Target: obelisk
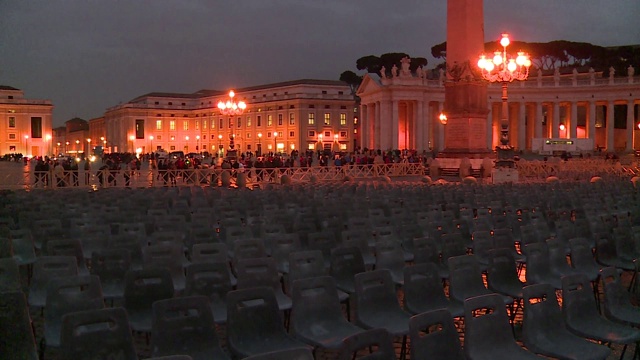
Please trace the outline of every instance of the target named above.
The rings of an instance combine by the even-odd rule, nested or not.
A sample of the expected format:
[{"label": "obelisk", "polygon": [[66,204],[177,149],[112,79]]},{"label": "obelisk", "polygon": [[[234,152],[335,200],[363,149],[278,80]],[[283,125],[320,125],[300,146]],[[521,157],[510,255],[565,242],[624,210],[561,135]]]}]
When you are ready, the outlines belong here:
[{"label": "obelisk", "polygon": [[487,99],[487,83],[482,80],[477,67],[477,61],[484,50],[483,0],[448,0],[447,11],[447,43],[446,47],[447,61],[447,80],[445,84],[445,97],[444,112],[448,119],[445,129],[445,147],[442,153],[446,157],[460,157],[479,158],[487,156],[490,151],[487,146],[487,116],[488,112]]}]

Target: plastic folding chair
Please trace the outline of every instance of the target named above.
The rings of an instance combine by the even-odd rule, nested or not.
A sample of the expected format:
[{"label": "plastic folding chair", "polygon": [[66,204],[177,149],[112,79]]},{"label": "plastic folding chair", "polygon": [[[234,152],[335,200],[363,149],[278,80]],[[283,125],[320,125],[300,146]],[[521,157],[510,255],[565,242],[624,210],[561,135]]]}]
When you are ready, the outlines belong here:
[{"label": "plastic folding chair", "polygon": [[85,360],[117,358],[127,360],[138,360],[126,312],[123,308],[105,308],[105,309],[74,312],[65,315],[62,320],[61,335],[61,347],[64,358]]},{"label": "plastic folding chair", "polygon": [[227,295],[228,312],[227,333],[228,347],[233,355],[240,358],[281,350],[297,348],[310,348],[305,344],[289,336],[284,329],[283,321],[273,289],[269,287],[255,287],[231,291]]},{"label": "plastic folding chair", "polygon": [[161,268],[151,268],[139,270],[131,270],[126,273],[125,279],[124,302],[124,307],[127,311],[130,327],[135,331],[150,333],[152,329],[152,304],[156,301],[172,298],[174,294],[173,283],[169,269],[163,267]]},{"label": "plastic folding chair", "polygon": [[360,249],[361,255],[366,266],[372,267],[374,265],[376,260],[375,255],[370,246],[370,241],[372,237],[371,232],[368,230],[349,229],[351,230],[344,230],[341,235],[342,241],[342,246],[347,247],[355,246]]},{"label": "plastic folding chair", "polygon": [[576,271],[586,274],[591,281],[596,281],[599,277],[602,266],[597,263],[592,250],[591,241],[585,238],[574,238],[569,240],[571,265]]},{"label": "plastic folding chair", "polygon": [[29,287],[28,298],[28,302],[30,306],[43,308],[46,304],[46,287],[49,280],[56,277],[63,277],[74,276],[78,274],[77,267],[77,261],[75,257],[71,256],[43,256],[38,259],[34,265],[34,273]]},{"label": "plastic folding chair", "polygon": [[359,247],[338,247],[332,251],[330,272],[331,276],[335,279],[337,288],[351,295],[355,294],[355,275],[362,272],[365,272],[365,264],[360,251]]},{"label": "plastic folding chair", "polygon": [[113,300],[122,298],[124,294],[125,278],[126,273],[131,267],[131,256],[128,250],[124,249],[106,249],[93,252],[91,262],[91,273],[95,275],[99,276],[102,288],[102,292],[105,299]]},{"label": "plastic folding chair", "polygon": [[12,242],[13,256],[20,266],[25,265],[31,265],[36,262],[36,257],[33,239],[32,235],[30,230],[26,229],[15,229],[10,231],[9,235]]},{"label": "plastic folding chair", "polygon": [[640,307],[632,304],[630,292],[625,289],[622,285],[619,273],[614,267],[608,267],[601,270],[601,279],[604,295],[604,313],[607,318],[612,321],[636,327],[640,327]]},{"label": "plastic folding chair", "polygon": [[411,318],[409,323],[410,331],[410,344],[411,342],[410,355],[411,359],[436,359],[459,360],[465,360],[458,333],[454,324],[452,315],[447,309],[439,309],[426,312],[416,315]]},{"label": "plastic folding chair", "polygon": [[392,336],[401,336],[403,339],[401,353],[401,357],[404,357],[406,350],[406,340],[409,330],[408,323],[411,315],[400,307],[390,272],[387,270],[382,269],[362,273],[355,275],[356,293],[356,324],[367,329],[382,328],[389,332]]},{"label": "plastic folding chair", "polygon": [[1,293],[0,300],[0,358],[5,359],[14,359],[35,360],[39,359],[37,346],[36,346],[29,310],[25,296],[21,291],[10,291]]},{"label": "plastic folding chair", "polygon": [[260,354],[248,357],[243,360],[281,360],[285,359],[290,360],[314,360],[314,355],[313,357],[312,351],[306,348],[296,348],[292,349],[281,350]]},{"label": "plastic folding chair", "polygon": [[47,292],[46,305],[44,315],[44,338],[46,347],[60,347],[61,335],[62,317],[68,313],[86,310],[95,310],[104,308],[104,303],[99,278],[94,275],[79,275],[77,276],[59,278],[61,277],[51,279],[47,285]]},{"label": "plastic folding chair", "polygon": [[513,298],[514,302],[510,309],[510,320],[513,322],[518,311],[522,304],[523,295],[522,290],[525,284],[519,279],[517,268],[517,264],[510,249],[504,248],[489,250],[489,265],[487,275],[487,287],[492,291]]},{"label": "plastic folding chair", "polygon": [[560,278],[564,276],[574,274],[578,272],[575,269],[571,267],[567,261],[567,249],[569,244],[556,238],[551,239],[546,239],[548,249],[549,257],[549,263],[551,268],[551,272]]},{"label": "plastic folding chair", "polygon": [[445,294],[442,282],[436,265],[430,262],[407,267],[404,270],[404,277],[405,277],[403,289],[404,293],[404,308],[409,312],[413,314],[418,314],[439,309],[447,309],[453,317],[462,317],[464,314],[464,309],[462,303],[449,301]]},{"label": "plastic folding chair", "polygon": [[469,360],[520,360],[539,359],[541,358],[517,345],[512,333],[503,300],[499,294],[488,294],[467,299],[464,303],[465,313],[465,338],[464,351]]},{"label": "plastic folding chair", "polygon": [[184,267],[188,265],[188,261],[185,257],[182,244],[177,243],[164,243],[143,247],[142,250],[144,268],[163,267],[168,268],[171,274],[174,288],[175,291],[180,292],[184,290],[186,281],[184,271]]},{"label": "plastic folding chair", "polygon": [[18,264],[15,259],[11,258],[0,258],[0,293],[9,292],[22,291],[21,277]]},{"label": "plastic folding chair", "polygon": [[277,270],[275,260],[272,258],[264,257],[266,258],[244,259],[239,261],[236,269],[238,281],[237,289],[243,289],[262,286],[267,286],[273,288],[278,304],[279,310],[291,310],[291,298],[284,293],[280,277]]},{"label": "plastic folding chair", "polygon": [[[640,340],[640,331],[629,326],[613,322],[599,314],[592,292],[590,282],[585,274],[577,273],[579,274],[569,275],[562,278],[562,297],[563,301],[562,305],[563,317],[568,329],[579,336],[599,341],[613,343],[624,344],[626,349],[626,345],[631,344]],[[621,358],[621,360],[624,355],[624,351]]]},{"label": "plastic folding chair", "polygon": [[562,311],[557,301],[555,290],[550,284],[536,284],[527,286],[523,289],[524,301],[523,336],[524,343],[529,350],[539,354],[565,360],[605,360],[611,352],[609,348],[586,340],[570,332],[567,328],[562,317]]},{"label": "plastic folding chair", "polygon": [[51,256],[74,256],[77,261],[78,270],[78,274],[83,275],[88,275],[89,273],[85,260],[81,242],[77,239],[64,239],[60,240],[51,240],[47,242],[46,247],[46,255]]},{"label": "plastic folding chair", "polygon": [[342,345],[342,339],[364,330],[352,324],[343,317],[337,288],[332,277],[328,276],[322,276],[292,281],[292,295],[293,303],[290,320],[290,331],[293,336],[313,346],[332,350],[339,349]]},{"label": "plastic folding chair", "polygon": [[[388,331],[382,328],[375,328],[351,336],[343,340],[344,345],[338,356],[338,360],[350,360],[354,359],[365,360],[397,360],[393,344],[393,339],[391,335]],[[366,355],[358,356],[364,351],[368,352]]]},{"label": "plastic folding chair", "polygon": [[[451,300],[462,304],[468,298],[495,293],[485,287],[482,276],[482,272],[476,260],[474,255],[464,255],[449,258],[450,277],[449,294]],[[510,296],[500,295],[505,305],[515,302]]]},{"label": "plastic folding chair", "polygon": [[153,303],[153,328],[151,338],[151,356],[188,355],[194,360],[222,359],[229,359],[228,355],[221,348],[217,337],[215,324],[208,297],[203,296],[188,296],[175,298],[157,301]]},{"label": "plastic folding chair", "polygon": [[289,273],[289,254],[293,252],[302,250],[298,234],[290,233],[278,235],[278,236],[270,240],[271,255],[276,261],[276,266],[279,272],[285,274]]},{"label": "plastic folding chair", "polygon": [[227,309],[226,296],[228,292],[232,290],[231,280],[228,271],[228,264],[221,262],[211,262],[209,263],[194,263],[187,267],[187,273],[185,295],[190,296],[199,295],[206,296],[209,300],[214,319],[217,324],[224,324],[227,320]]},{"label": "plastic folding chair", "polygon": [[414,238],[414,264],[418,264],[430,262],[437,265],[439,276],[443,279],[447,279],[449,276],[449,272],[448,265],[442,262],[440,258],[440,253],[435,239],[434,239],[428,237]]},{"label": "plastic folding chair", "polygon": [[389,271],[395,284],[400,285],[404,284],[404,279],[403,270],[405,266],[403,251],[399,243],[387,240],[377,240],[375,248],[376,250],[376,260],[375,269],[385,269]]},{"label": "plastic folding chair", "polygon": [[623,270],[630,271],[634,271],[634,265],[632,260],[623,258],[619,256],[617,248],[616,240],[612,239],[609,235],[600,235],[596,240],[596,261],[602,265],[615,267]]},{"label": "plastic folding chair", "polygon": [[551,272],[551,268],[548,248],[546,242],[527,244],[525,247],[525,251],[527,255],[526,282],[528,284],[539,284],[546,283],[551,284],[554,288],[558,289],[562,288],[560,277],[558,275]]}]

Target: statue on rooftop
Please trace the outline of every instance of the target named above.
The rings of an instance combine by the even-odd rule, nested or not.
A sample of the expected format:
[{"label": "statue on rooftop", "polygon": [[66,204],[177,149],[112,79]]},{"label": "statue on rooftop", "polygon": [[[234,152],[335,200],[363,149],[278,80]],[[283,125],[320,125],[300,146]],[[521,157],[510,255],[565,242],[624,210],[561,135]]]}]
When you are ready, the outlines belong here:
[{"label": "statue on rooftop", "polygon": [[380,75],[382,79],[386,79],[386,70],[385,66],[382,66],[380,70]]},{"label": "statue on rooftop", "polygon": [[409,77],[411,76],[410,65],[411,59],[407,57],[403,57],[400,62],[401,62],[401,71],[400,73],[401,77]]},{"label": "statue on rooftop", "polygon": [[398,76],[398,67],[394,64],[391,70],[392,74],[393,79],[394,78]]},{"label": "statue on rooftop", "polygon": [[629,78],[633,77],[635,72],[634,67],[632,65],[629,65],[628,69],[627,67],[627,73]]}]

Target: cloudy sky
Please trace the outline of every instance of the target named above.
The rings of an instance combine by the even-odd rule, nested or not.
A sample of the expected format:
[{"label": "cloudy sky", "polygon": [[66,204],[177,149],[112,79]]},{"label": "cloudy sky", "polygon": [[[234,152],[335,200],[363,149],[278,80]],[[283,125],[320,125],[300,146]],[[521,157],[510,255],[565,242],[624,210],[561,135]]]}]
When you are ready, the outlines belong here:
[{"label": "cloudy sky", "polygon": [[[430,57],[430,47],[446,40],[446,0],[0,0],[0,85],[10,85],[24,90],[28,98],[51,99],[55,105],[54,124],[58,125],[75,116],[88,119],[101,116],[107,108],[146,93],[155,91],[191,93],[201,89],[228,89],[304,78],[337,79],[343,70],[355,70],[355,60],[364,55],[398,52],[429,58],[431,68],[439,62]],[[515,40],[544,42],[558,39],[586,42],[604,46],[640,44],[640,0],[484,0],[485,39],[499,39],[501,32],[508,31]]]}]

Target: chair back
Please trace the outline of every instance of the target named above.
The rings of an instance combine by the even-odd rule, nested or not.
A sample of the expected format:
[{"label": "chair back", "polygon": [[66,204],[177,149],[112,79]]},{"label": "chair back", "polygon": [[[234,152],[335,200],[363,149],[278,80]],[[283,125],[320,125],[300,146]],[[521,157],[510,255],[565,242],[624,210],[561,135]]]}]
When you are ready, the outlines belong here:
[{"label": "chair back", "polygon": [[464,302],[465,314],[465,344],[464,349],[467,356],[470,360],[474,358],[474,353],[491,353],[496,348],[496,344],[505,344],[511,342],[515,343],[504,303],[499,294],[488,294],[469,298]]},{"label": "chair back", "polygon": [[293,281],[291,290],[293,303],[291,313],[290,330],[293,335],[304,329],[311,329],[315,326],[323,326],[320,324],[347,322],[343,317],[336,285],[332,277],[328,276],[320,276]]},{"label": "chair back", "polygon": [[449,301],[445,294],[441,279],[439,275],[437,265],[433,263],[429,262],[406,267],[404,269],[404,307],[411,313],[416,314],[431,310],[447,308]]},{"label": "chair back", "polygon": [[285,359],[290,360],[314,360],[312,351],[306,348],[296,348],[292,349],[289,349],[270,352],[251,356],[244,358],[244,360],[281,360]]},{"label": "chair back", "polygon": [[174,293],[173,283],[169,269],[162,267],[149,268],[138,270],[129,270],[125,276],[124,305],[128,312],[144,311],[151,308],[153,302],[173,297]]},{"label": "chair back", "polygon": [[22,285],[20,279],[21,278],[18,264],[15,259],[11,258],[0,258],[0,293],[18,291],[22,291]]},{"label": "chair back", "polygon": [[23,291],[8,291],[1,294],[0,299],[0,358],[5,359],[14,359],[37,360],[39,359],[29,313],[29,308]]},{"label": "chair back", "polygon": [[467,298],[489,292],[484,285],[482,277],[482,272],[478,263],[474,255],[463,255],[449,258],[448,262],[450,274],[450,286],[449,291],[451,297],[463,303]]},{"label": "chair back", "polygon": [[355,293],[355,285],[354,278],[356,274],[366,271],[362,254],[359,248],[351,246],[353,247],[339,247],[333,250],[331,256],[330,274],[336,281],[337,286],[342,290],[350,294]]},{"label": "chair back", "polygon": [[437,309],[413,316],[409,322],[411,347],[410,352],[411,359],[436,359],[465,360],[458,333],[455,327],[451,313],[445,309]]},{"label": "chair back", "polygon": [[393,339],[387,330],[380,328],[368,330],[350,336],[343,340],[344,345],[338,356],[338,360],[349,360],[354,359],[356,354],[365,349],[369,349],[369,354],[357,357],[360,360],[397,360],[397,359],[393,345]]},{"label": "chair back", "polygon": [[30,306],[44,307],[46,303],[46,287],[49,280],[56,277],[63,277],[74,276],[78,274],[77,259],[72,256],[41,256],[36,261],[33,268],[33,275],[29,289],[28,301]]}]

